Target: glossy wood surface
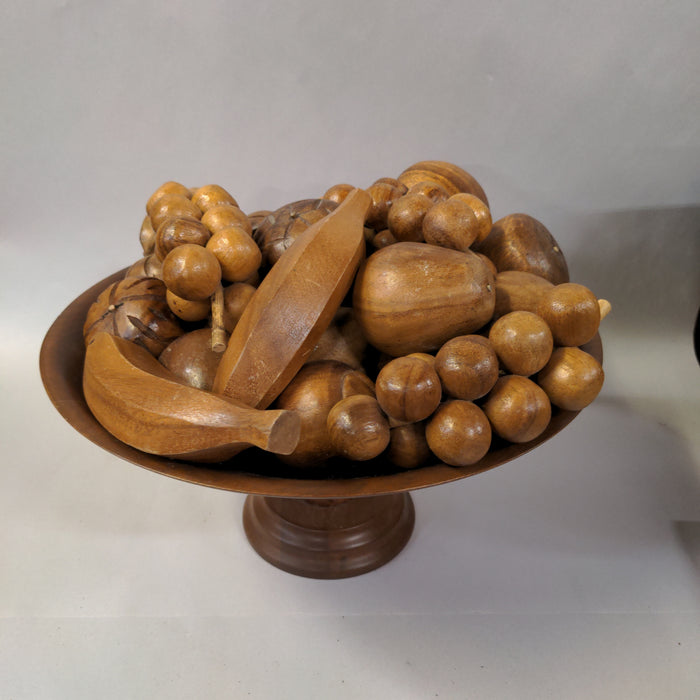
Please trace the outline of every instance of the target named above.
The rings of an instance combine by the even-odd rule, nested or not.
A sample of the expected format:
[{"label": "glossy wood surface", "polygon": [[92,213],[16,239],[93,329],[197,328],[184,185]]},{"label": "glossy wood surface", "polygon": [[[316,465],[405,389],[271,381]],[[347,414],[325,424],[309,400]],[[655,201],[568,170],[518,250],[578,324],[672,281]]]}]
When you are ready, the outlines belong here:
[{"label": "glossy wood surface", "polygon": [[215,377],[213,390],[256,408],[267,408],[298,372],[331,322],[350,286],[365,251],[363,223],[370,202],[369,197],[363,190],[353,190],[337,209],[305,230],[285,255],[273,266],[254,293],[233,330]]},{"label": "glossy wood surface", "polygon": [[243,515],[244,528],[249,541],[258,554],[271,564],[290,573],[318,579],[337,579],[359,575],[380,567],[397,555],[409,540],[413,530],[415,518],[413,503],[408,493],[398,493],[365,498],[341,499],[297,499],[250,496],[246,499]]},{"label": "glossy wood surface", "polygon": [[[78,432],[109,452],[143,468],[190,483],[236,492],[294,498],[344,498],[368,496],[414,490],[457,480],[497,467],[533,449],[559,432],[575,418],[577,413],[555,409],[549,426],[538,438],[527,444],[497,444],[478,464],[457,468],[438,463],[407,471],[398,470],[386,460],[381,459],[353,464],[338,463],[334,470],[321,474],[311,472],[295,473],[275,458],[252,448],[236,456],[232,461],[215,466],[194,464],[146,454],[128,446],[110,435],[96,420],[86,404],[82,389],[82,374],[85,351],[82,334],[82,326],[88,309],[100,292],[123,276],[125,271],[121,270],[96,284],[78,297],[60,314],[46,335],[40,352],[40,370],[46,391],[59,412]],[[600,360],[603,354],[600,339],[597,335],[587,349]]]},{"label": "glossy wood surface", "polygon": [[169,370],[142,346],[101,331],[86,348],[83,378],[83,393],[92,412],[101,424],[115,437],[137,449],[152,454],[195,461],[218,462],[229,459],[251,445],[280,454],[291,454],[299,441],[300,421],[298,414],[291,411],[255,409],[223,396],[193,387]]}]

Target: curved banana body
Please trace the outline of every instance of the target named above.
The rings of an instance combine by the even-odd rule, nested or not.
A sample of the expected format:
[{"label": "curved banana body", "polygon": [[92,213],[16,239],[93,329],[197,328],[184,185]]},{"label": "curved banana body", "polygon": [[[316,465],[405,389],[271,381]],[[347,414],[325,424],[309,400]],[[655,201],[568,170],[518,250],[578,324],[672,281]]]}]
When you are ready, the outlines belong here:
[{"label": "curved banana body", "polygon": [[123,442],[139,450],[153,454],[192,461],[214,462],[228,459],[247,447],[254,446],[280,454],[290,454],[299,440],[300,424],[299,416],[290,410],[258,410],[226,397],[189,386],[159,363],[148,351],[130,341],[102,332],[87,346],[83,375],[83,389],[86,400],[93,414],[106,430]]}]

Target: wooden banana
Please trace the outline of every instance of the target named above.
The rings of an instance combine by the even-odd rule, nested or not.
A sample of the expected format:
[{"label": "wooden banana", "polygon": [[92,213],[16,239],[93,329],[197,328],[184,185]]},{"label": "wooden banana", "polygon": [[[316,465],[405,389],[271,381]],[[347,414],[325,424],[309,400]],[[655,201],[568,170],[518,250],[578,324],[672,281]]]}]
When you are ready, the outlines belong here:
[{"label": "wooden banana", "polygon": [[189,386],[159,363],[148,351],[130,341],[100,331],[87,347],[83,375],[83,389],[88,406],[101,425],[118,439],[135,448],[152,454],[193,461],[214,462],[228,459],[251,445],[279,454],[290,454],[299,440],[300,421],[296,412],[281,410],[257,410],[232,399]]}]

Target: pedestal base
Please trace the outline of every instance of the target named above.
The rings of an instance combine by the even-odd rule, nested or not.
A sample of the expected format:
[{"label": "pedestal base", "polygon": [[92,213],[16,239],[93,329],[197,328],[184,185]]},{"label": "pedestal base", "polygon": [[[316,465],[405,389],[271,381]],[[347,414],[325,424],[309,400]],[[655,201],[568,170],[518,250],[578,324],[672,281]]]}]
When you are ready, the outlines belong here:
[{"label": "pedestal base", "polygon": [[271,564],[290,573],[313,578],[332,579],[355,576],[378,568],[396,556],[409,540],[414,526],[414,507],[408,492],[388,495],[347,499],[293,499],[249,495],[244,505],[243,522],[247,537],[254,549]]}]

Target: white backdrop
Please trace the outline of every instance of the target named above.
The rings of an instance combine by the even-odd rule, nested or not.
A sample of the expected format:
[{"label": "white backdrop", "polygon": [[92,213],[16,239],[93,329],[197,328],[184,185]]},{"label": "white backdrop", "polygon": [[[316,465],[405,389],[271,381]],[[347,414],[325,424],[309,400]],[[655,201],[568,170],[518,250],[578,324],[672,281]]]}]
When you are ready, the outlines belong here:
[{"label": "white backdrop", "polygon": [[[700,6],[694,0],[567,3],[547,2],[297,2],[6,0],[0,8],[0,288],[3,469],[0,474],[0,693],[4,697],[273,697],[283,688],[293,697],[611,697],[689,698],[699,685],[700,392],[690,333],[700,302]],[[259,562],[240,534],[240,497],[179,484],[125,465],[86,442],[62,421],[43,394],[37,370],[38,345],[53,319],[80,291],[139,257],[138,233],[147,197],[164,180],[224,185],[247,212],[321,194],[338,181],[365,186],[423,159],[451,160],[474,174],[488,192],[494,218],[522,210],[547,224],[568,258],[571,275],[614,303],[604,329],[607,381],[602,395],[566,433],[516,465],[451,486],[414,494],[419,518],[413,541],[396,562],[357,580],[329,584],[295,579]]]}]

